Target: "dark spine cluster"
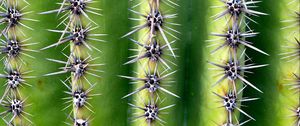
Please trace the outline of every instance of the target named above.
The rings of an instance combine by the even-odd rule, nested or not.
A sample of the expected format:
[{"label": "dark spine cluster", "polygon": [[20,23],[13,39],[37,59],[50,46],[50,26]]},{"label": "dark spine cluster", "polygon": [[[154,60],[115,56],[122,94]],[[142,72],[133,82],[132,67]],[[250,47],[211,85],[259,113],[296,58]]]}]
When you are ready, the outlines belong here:
[{"label": "dark spine cluster", "polygon": [[58,63],[62,64],[63,66],[59,68],[59,71],[50,73],[44,76],[48,76],[62,74],[67,73],[71,75],[64,80],[61,80],[61,82],[68,90],[64,92],[69,96],[62,99],[66,100],[64,110],[71,109],[67,116],[73,121],[70,123],[66,121],[66,124],[74,126],[89,126],[91,122],[91,116],[94,112],[92,109],[93,106],[89,103],[91,99],[100,94],[92,94],[92,91],[95,86],[95,84],[89,80],[90,77],[100,78],[99,72],[100,73],[104,71],[98,70],[98,67],[104,64],[93,63],[99,59],[99,57],[93,58],[90,54],[91,52],[96,51],[101,52],[100,49],[93,45],[91,42],[106,42],[98,37],[106,35],[104,34],[97,34],[92,32],[98,29],[98,24],[89,16],[101,16],[100,9],[93,7],[94,0],[63,0],[60,4],[61,6],[57,9],[44,12],[39,14],[46,14],[57,13],[57,15],[63,15],[59,18],[61,21],[58,25],[58,27],[63,27],[63,30],[51,29],[48,31],[61,34],[59,40],[55,43],[41,49],[44,50],[53,47],[60,46],[64,45],[63,51],[69,47],[70,54],[61,53],[68,59],[66,61],[48,58],[47,60]]},{"label": "dark spine cluster", "polygon": [[[128,10],[135,14],[130,20],[139,22],[139,24],[131,28],[134,29],[122,37],[127,37],[136,33],[136,35],[141,34],[135,39],[130,39],[138,48],[129,50],[133,51],[137,53],[129,58],[130,60],[124,64],[130,64],[134,63],[138,64],[138,70],[135,76],[119,76],[125,78],[131,80],[133,84],[137,85],[135,90],[122,98],[126,98],[135,94],[137,98],[133,104],[129,103],[130,106],[138,109],[137,115],[134,115],[133,121],[137,121],[142,122],[136,125],[142,125],[143,120],[145,120],[145,124],[154,126],[155,122],[162,124],[166,123],[161,117],[162,111],[169,108],[175,105],[167,105],[164,107],[161,106],[164,98],[159,94],[165,94],[173,96],[179,98],[176,94],[172,92],[168,89],[174,82],[170,78],[176,71],[172,70],[172,68],[175,64],[172,60],[176,59],[175,50],[171,45],[179,38],[175,37],[180,33],[173,27],[177,27],[179,25],[170,21],[177,17],[177,14],[171,14],[163,13],[167,10],[162,9],[162,6],[170,8],[174,8],[178,6],[174,1],[168,0],[142,0],[144,1],[139,1],[140,3],[135,4]],[[140,12],[138,8],[142,8],[147,11]],[[143,103],[143,106],[138,105]]]},{"label": "dark spine cluster", "polygon": [[0,52],[2,57],[1,60],[4,64],[5,70],[3,74],[0,74],[0,78],[5,79],[5,88],[4,92],[1,97],[0,103],[5,109],[5,111],[0,113],[0,114],[7,125],[29,125],[33,124],[29,117],[33,116],[24,110],[31,104],[26,104],[28,96],[22,90],[22,88],[33,86],[25,81],[34,77],[28,75],[32,72],[27,69],[27,63],[24,57],[35,58],[28,53],[37,51],[30,49],[30,46],[38,43],[31,42],[30,38],[26,37],[24,30],[34,30],[23,22],[30,21],[37,21],[26,16],[32,12],[27,10],[29,3],[24,0],[2,0],[0,3],[0,23],[3,29],[1,29],[0,38],[1,44],[0,48]]},{"label": "dark spine cluster", "polygon": [[[227,119],[222,124],[222,126],[226,126],[241,125],[251,120],[255,120],[255,119],[242,110],[239,106],[245,102],[256,100],[259,98],[247,98],[242,96],[242,91],[247,87],[253,88],[259,92],[263,92],[259,88],[250,82],[245,78],[247,73],[252,73],[251,70],[257,68],[263,67],[268,65],[255,65],[252,61],[246,54],[246,49],[251,49],[263,54],[268,55],[267,53],[254,46],[256,43],[248,41],[248,38],[254,37],[259,34],[249,27],[248,22],[257,23],[250,17],[252,16],[267,15],[264,13],[253,10],[257,7],[257,4],[261,1],[249,0],[221,0],[222,5],[217,5],[213,7],[223,9],[222,11],[214,16],[215,21],[220,21],[224,18],[225,25],[223,33],[211,33],[217,39],[210,40],[208,41],[212,44],[208,46],[211,47],[217,46],[211,51],[212,56],[221,55],[225,61],[221,63],[213,62],[209,61],[208,63],[216,67],[212,69],[218,71],[216,75],[221,77],[213,84],[213,87],[216,88],[216,86],[224,88],[222,93],[213,93],[222,101],[220,101],[227,114],[223,116]],[[241,123],[238,122],[240,121],[235,114],[235,113],[239,112],[250,119],[245,121]],[[220,51],[225,50],[227,51]]]}]

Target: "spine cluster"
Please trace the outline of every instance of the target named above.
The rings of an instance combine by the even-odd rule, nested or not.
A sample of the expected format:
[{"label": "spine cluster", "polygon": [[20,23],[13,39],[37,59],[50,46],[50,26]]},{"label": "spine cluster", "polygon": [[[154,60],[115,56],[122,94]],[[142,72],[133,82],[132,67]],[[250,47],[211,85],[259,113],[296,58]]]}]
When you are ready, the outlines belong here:
[{"label": "spine cluster", "polygon": [[0,35],[1,46],[0,47],[1,48],[0,52],[2,56],[1,61],[3,61],[4,65],[5,72],[2,74],[0,74],[0,78],[6,79],[5,88],[4,92],[1,97],[0,103],[5,109],[5,111],[0,113],[1,117],[6,124],[15,126],[20,125],[31,125],[32,121],[30,120],[31,114],[30,114],[24,110],[31,105],[26,103],[27,98],[25,93],[21,89],[32,85],[26,82],[27,79],[33,78],[33,76],[27,76],[32,72],[27,68],[26,57],[35,58],[28,53],[37,51],[31,50],[30,46],[38,43],[34,43],[26,36],[24,31],[28,30],[34,30],[23,22],[30,21],[37,21],[26,16],[32,12],[27,10],[29,3],[25,0],[0,0],[0,23],[2,27]]},{"label": "spine cluster", "polygon": [[[138,25],[131,28],[134,29],[122,37],[127,37],[136,33],[136,39],[131,38],[130,40],[137,45],[137,49],[129,49],[137,53],[129,58],[130,60],[124,64],[129,64],[136,63],[138,70],[135,76],[120,76],[132,81],[132,84],[136,84],[134,91],[124,96],[123,99],[136,94],[136,99],[134,103],[129,103],[130,106],[137,110],[136,115],[135,113],[132,121],[137,121],[137,125],[155,125],[155,122],[162,124],[166,123],[161,117],[164,110],[174,106],[174,104],[170,105],[163,105],[164,97],[160,94],[167,94],[178,98],[180,97],[173,93],[168,89],[174,82],[170,78],[176,71],[172,70],[172,68],[175,64],[172,60],[177,59],[172,45],[178,38],[175,36],[180,33],[173,28],[179,25],[170,21],[177,17],[177,14],[167,14],[163,12],[167,11],[161,8],[164,7],[172,9],[179,5],[170,0],[140,0],[129,9],[135,16],[129,19],[133,21],[138,21]],[[133,1],[134,4],[137,1]]]},{"label": "spine cluster", "polygon": [[[242,125],[247,122],[255,119],[242,110],[239,106],[245,102],[256,100],[259,98],[247,98],[242,96],[242,92],[246,87],[250,87],[257,91],[262,93],[262,91],[249,81],[245,79],[247,73],[252,73],[250,70],[257,68],[263,67],[268,65],[255,65],[250,58],[246,55],[246,49],[251,49],[263,54],[268,55],[267,53],[255,47],[253,42],[247,41],[248,38],[254,37],[259,34],[249,27],[248,23],[251,22],[257,23],[250,17],[252,16],[267,15],[264,13],[253,10],[257,7],[257,4],[261,1],[247,0],[221,0],[222,4],[223,5],[213,6],[213,8],[217,8],[224,9],[220,12],[212,17],[217,21],[224,22],[225,25],[223,33],[211,33],[216,38],[208,41],[211,45],[208,46],[213,48],[211,52],[213,57],[222,57],[223,63],[213,62],[207,62],[217,68],[212,68],[212,70],[218,71],[216,76],[220,78],[217,81],[213,83],[213,87],[219,91],[224,91],[222,92],[213,92],[220,100],[221,103],[227,114],[224,115],[225,121],[220,125],[225,126]],[[249,119],[239,123],[239,120],[235,114],[239,112],[249,118]],[[224,21],[219,19],[224,18]]]},{"label": "spine cluster", "polygon": [[52,10],[40,13],[40,14],[44,14],[57,13],[57,15],[63,15],[59,18],[61,21],[57,27],[63,27],[63,30],[54,30],[50,29],[49,31],[61,34],[59,40],[55,43],[41,49],[43,50],[61,45],[65,46],[62,51],[65,51],[68,47],[71,53],[69,54],[62,53],[68,59],[65,61],[55,59],[47,58],[47,60],[65,65],[59,69],[60,71],[49,73],[44,76],[48,76],[62,74],[66,73],[71,74],[69,77],[64,80],[61,80],[61,82],[68,90],[64,92],[69,96],[62,99],[66,100],[64,110],[71,109],[70,113],[68,114],[68,118],[70,118],[73,123],[65,122],[69,125],[80,126],[86,126],[91,125],[91,116],[94,112],[92,109],[93,106],[89,103],[93,96],[96,96],[100,94],[92,94],[92,91],[96,84],[90,82],[90,77],[100,78],[99,73],[103,72],[103,71],[96,69],[104,64],[100,64],[94,63],[99,57],[94,58],[89,54],[94,51],[102,52],[90,42],[106,42],[98,37],[106,35],[104,34],[98,34],[92,33],[98,28],[98,24],[93,20],[89,14],[91,14],[94,16],[101,16],[100,11],[102,10],[91,6],[96,2],[93,0],[63,0],[60,5],[59,9]]},{"label": "spine cluster", "polygon": [[297,102],[297,105],[292,109],[291,109],[293,113],[292,116],[295,120],[293,121],[293,125],[296,126],[300,126],[300,74],[300,24],[300,2],[297,0],[292,0],[287,5],[290,11],[292,11],[292,14],[290,14],[289,19],[283,20],[284,27],[282,29],[283,31],[284,29],[287,34],[288,35],[284,35],[286,40],[284,43],[283,50],[281,51],[283,51],[280,55],[284,63],[283,67],[290,69],[292,69],[287,71],[287,72],[283,71],[284,73],[286,77],[287,74],[288,78],[284,78],[284,80],[287,80],[285,85],[289,87],[293,94],[296,94],[298,98],[294,100],[298,101]]}]

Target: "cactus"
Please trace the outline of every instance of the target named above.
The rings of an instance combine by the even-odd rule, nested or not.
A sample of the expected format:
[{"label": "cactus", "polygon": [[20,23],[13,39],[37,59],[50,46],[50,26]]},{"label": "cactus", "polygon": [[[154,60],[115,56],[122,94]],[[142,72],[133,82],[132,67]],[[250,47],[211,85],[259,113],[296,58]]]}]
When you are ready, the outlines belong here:
[{"label": "cactus", "polygon": [[45,47],[40,50],[48,49],[52,47],[57,46],[67,43],[69,43],[64,47],[63,52],[66,48],[70,47],[70,54],[67,55],[63,53],[67,60],[68,61],[63,61],[55,59],[46,59],[53,62],[64,64],[64,67],[60,67],[61,71],[49,73],[44,76],[56,75],[61,74],[68,73],[72,75],[61,81],[66,87],[69,90],[64,92],[70,96],[62,98],[66,100],[65,104],[68,104],[62,109],[64,110],[72,108],[67,117],[71,120],[64,123],[71,125],[91,125],[91,114],[88,113],[95,113],[92,109],[93,105],[89,103],[93,96],[96,96],[100,94],[92,94],[93,89],[96,85],[90,81],[89,76],[100,77],[99,73],[104,72],[96,68],[104,64],[92,63],[100,57],[92,58],[88,51],[92,51],[95,50],[101,52],[98,48],[89,43],[92,41],[101,42],[106,42],[103,40],[96,37],[104,36],[104,34],[98,34],[90,33],[99,27],[92,25],[99,25],[91,19],[88,13],[94,14],[100,16],[102,15],[99,13],[100,9],[92,7],[94,1],[90,0],[83,0],[71,1],[63,0],[59,9],[52,10],[40,13],[41,14],[45,14],[56,13],[59,15],[63,15],[59,18],[62,19],[58,26],[65,25],[64,30],[49,30],[49,31],[62,34],[61,35],[57,43],[55,43]]},{"label": "cactus", "polygon": [[299,118],[299,99],[300,99],[298,91],[299,91],[298,87],[300,80],[299,76],[300,74],[300,46],[299,39],[300,23],[299,16],[300,8],[299,10],[300,5],[299,1],[284,1],[284,8],[287,12],[292,14],[284,15],[280,16],[282,21],[282,25],[281,32],[282,36],[284,36],[280,43],[281,47],[280,48],[280,53],[279,55],[281,59],[280,66],[281,68],[280,73],[281,77],[278,83],[284,87],[280,92],[282,95],[279,100],[281,104],[288,102],[289,107],[283,108],[282,111],[282,115],[290,115],[290,117],[280,123],[280,125],[293,125],[297,126],[300,125]]},{"label": "cactus", "polygon": [[[247,23],[252,22],[256,23],[257,22],[250,17],[252,16],[265,15],[267,14],[254,10],[258,5],[259,1],[250,1],[231,0],[227,1],[221,1],[221,5],[213,5],[212,8],[221,11],[216,14],[212,16],[213,20],[219,23],[216,30],[222,30],[224,33],[212,33],[213,37],[212,37],[207,41],[210,52],[209,60],[208,63],[216,67],[210,69],[209,76],[211,76],[212,80],[205,83],[211,83],[213,88],[216,88],[212,91],[217,97],[221,98],[219,105],[226,110],[214,117],[213,118],[217,124],[222,125],[242,125],[238,123],[245,122],[256,119],[250,115],[241,108],[245,102],[249,102],[251,101],[258,100],[258,98],[244,98],[242,91],[247,87],[252,88],[262,93],[262,91],[254,84],[246,79],[246,75],[254,69],[266,66],[268,65],[254,65],[253,61],[247,54],[246,49],[251,49],[263,54],[268,55],[268,54],[255,46],[255,42],[250,41],[249,38],[254,37],[259,34],[252,29]],[[243,115],[249,118],[241,122],[238,115]],[[208,101],[210,104],[215,105],[215,103],[211,103],[213,101]],[[216,61],[210,61],[212,60],[218,60]],[[217,78],[216,80],[213,78]]]},{"label": "cactus", "polygon": [[[170,78],[176,71],[172,70],[172,65],[177,65],[169,58],[176,58],[175,50],[171,45],[179,38],[175,35],[181,33],[173,27],[179,26],[173,20],[177,17],[177,13],[165,13],[164,7],[175,7],[180,6],[171,0],[151,0],[147,1],[141,0],[143,1],[132,1],[133,5],[129,10],[137,16],[132,15],[129,19],[134,21],[138,21],[137,25],[132,27],[133,30],[121,37],[127,37],[133,34],[139,34],[133,39],[129,39],[139,47],[135,49],[129,49],[136,53],[132,56],[129,56],[130,60],[124,64],[138,63],[140,65],[136,65],[136,73],[133,77],[129,76],[119,76],[128,79],[130,79],[132,84],[136,85],[134,91],[133,91],[122,98],[126,98],[130,96],[135,95],[133,103],[128,104],[133,108],[132,113],[132,118],[131,120],[133,125],[153,125],[164,124],[168,123],[162,117],[165,110],[175,106],[175,104],[167,105],[164,101],[169,98],[161,95],[167,94],[179,98],[181,98],[167,88],[175,85],[174,82]],[[144,8],[147,8],[145,13],[143,12]],[[176,40],[169,40],[174,39]]]},{"label": "cactus", "polygon": [[298,91],[299,79],[299,0],[265,0],[261,1],[249,0],[100,0],[0,0],[1,9],[1,31],[0,35],[2,60],[1,66],[3,70],[0,74],[0,81],[4,86],[0,92],[1,114],[0,125],[13,125],[62,126],[66,125],[77,126],[87,125],[92,126],[132,126],[137,125],[198,126],[276,126],[299,125],[299,95]]},{"label": "cactus", "polygon": [[5,87],[2,95],[0,101],[1,105],[6,109],[0,114],[2,118],[6,125],[29,125],[34,123],[30,119],[32,115],[27,111],[31,105],[27,99],[29,98],[23,88],[31,87],[32,85],[26,81],[31,78],[36,78],[33,76],[29,76],[32,72],[27,67],[30,62],[24,60],[24,57],[34,58],[36,57],[31,56],[31,52],[38,52],[30,48],[31,46],[37,44],[32,42],[26,35],[23,28],[34,30],[31,27],[26,25],[23,21],[38,21],[30,18],[29,19],[27,15],[31,13],[28,9],[27,1],[6,0],[8,1],[1,1],[1,24],[4,25],[0,35],[4,39],[1,39],[2,44],[1,49],[2,59],[5,73],[1,74],[1,78],[6,79]]}]

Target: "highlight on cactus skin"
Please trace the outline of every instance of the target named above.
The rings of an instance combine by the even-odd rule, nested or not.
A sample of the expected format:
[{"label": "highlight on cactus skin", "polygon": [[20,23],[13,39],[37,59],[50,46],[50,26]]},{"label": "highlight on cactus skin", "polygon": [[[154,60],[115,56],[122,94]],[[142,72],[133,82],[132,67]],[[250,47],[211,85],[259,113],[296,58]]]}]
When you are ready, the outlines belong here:
[{"label": "highlight on cactus skin", "polygon": [[[93,7],[94,0],[62,0],[58,9],[56,9],[40,13],[41,14],[46,14],[57,13],[57,15],[63,15],[58,18],[62,21],[57,25],[65,28],[62,30],[48,30],[48,31],[61,34],[59,40],[53,44],[40,49],[43,50],[62,45],[66,46],[62,49],[62,53],[67,59],[67,61],[58,60],[58,59],[47,58],[48,61],[56,62],[65,66],[60,67],[58,72],[54,72],[43,75],[48,76],[63,74],[67,73],[70,75],[64,80],[60,82],[68,89],[65,93],[70,96],[63,98],[65,100],[65,107],[61,109],[66,111],[70,109],[72,110],[68,112],[67,117],[71,120],[64,123],[71,126],[87,126],[91,124],[90,117],[95,113],[93,110],[93,105],[89,103],[93,97],[101,94],[93,94],[92,92],[95,86],[94,82],[90,81],[88,76],[92,76],[98,78],[102,76],[98,75],[104,71],[98,70],[98,67],[104,65],[95,63],[100,57],[92,58],[91,52],[96,51],[101,52],[99,48],[92,45],[91,43],[92,41],[99,42],[106,42],[98,37],[104,36],[106,34],[97,34],[90,32],[99,28],[98,24],[91,18],[90,19],[90,14],[101,16],[100,9]],[[70,51],[70,54],[63,53],[68,47]]]},{"label": "highlight on cactus skin", "polygon": [[[138,37],[129,39],[139,48],[129,50],[135,52],[134,56],[129,56],[130,60],[124,64],[138,63],[138,70],[134,76],[119,76],[133,81],[130,83],[137,85],[133,91],[122,98],[126,98],[132,96],[137,100],[133,103],[128,103],[132,107],[143,111],[136,110],[137,115],[133,114],[134,117],[130,120],[136,125],[155,125],[159,124],[163,125],[168,123],[160,117],[162,113],[160,111],[173,107],[175,104],[164,107],[162,107],[157,103],[163,102],[161,93],[181,98],[167,88],[172,85],[173,81],[169,78],[177,71],[171,70],[177,64],[173,61],[176,56],[172,44],[179,38],[175,35],[181,33],[175,29],[178,24],[171,21],[178,16],[176,13],[167,13],[167,10],[161,8],[165,6],[173,8],[179,5],[175,1],[169,0],[148,0],[136,1],[132,0],[133,6],[128,10],[134,14],[132,18],[128,18],[133,21],[138,21],[138,24],[132,28],[133,30],[121,37],[125,38],[137,33]],[[142,106],[138,105],[142,102]]]},{"label": "highlight on cactus skin", "polygon": [[[259,98],[243,98],[242,92],[246,87],[250,87],[262,93],[262,91],[254,84],[250,82],[246,79],[246,74],[251,73],[251,69],[259,68],[267,66],[267,64],[259,65],[255,65],[251,59],[247,55],[245,50],[249,48],[265,55],[269,55],[267,53],[261,50],[255,46],[255,42],[251,42],[246,40],[259,34],[253,31],[248,24],[252,22],[257,23],[256,21],[251,18],[251,16],[268,15],[266,14],[255,10],[258,6],[261,1],[245,0],[221,0],[222,4],[213,6],[212,9],[220,9],[220,12],[211,17],[215,20],[213,21],[225,23],[221,25],[226,29],[223,33],[212,33],[213,39],[208,40],[208,47],[212,49],[211,52],[212,57],[218,57],[219,57],[222,63],[218,63],[217,61],[212,61],[209,59],[208,63],[218,68],[211,68],[212,71],[221,71],[216,74],[211,76],[218,77],[217,81],[212,84],[213,87],[216,92],[213,92],[216,96],[222,99],[221,103],[223,104],[222,107],[227,111],[225,115],[221,115],[226,123],[224,125],[228,125],[232,126],[237,123],[238,126],[241,119],[238,119],[238,113],[242,113],[244,115],[248,118],[243,124],[251,120],[255,120],[255,118],[245,112],[240,108],[244,102],[257,100]],[[220,20],[224,18],[224,21]],[[214,121],[220,121],[219,119]],[[216,58],[211,59],[216,60]]]}]

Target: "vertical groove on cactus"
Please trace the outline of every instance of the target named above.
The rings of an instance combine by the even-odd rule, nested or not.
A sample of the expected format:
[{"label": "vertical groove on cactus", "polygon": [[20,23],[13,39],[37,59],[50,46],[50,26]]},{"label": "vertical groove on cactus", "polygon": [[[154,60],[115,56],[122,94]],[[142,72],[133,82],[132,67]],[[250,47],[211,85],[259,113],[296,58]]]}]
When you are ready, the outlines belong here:
[{"label": "vertical groove on cactus", "polygon": [[28,94],[24,94],[23,89],[29,86],[31,87],[32,85],[25,81],[28,79],[35,77],[27,75],[33,72],[27,69],[27,62],[23,59],[24,57],[35,58],[29,54],[32,52],[38,52],[29,48],[31,48],[30,45],[34,45],[38,43],[29,42],[31,38],[27,38],[22,28],[33,30],[33,29],[25,24],[24,21],[37,21],[26,16],[32,11],[26,11],[29,4],[25,1],[12,0],[8,0],[4,1],[0,1],[1,5],[0,7],[1,19],[0,23],[5,26],[1,31],[0,37],[2,37],[1,42],[1,53],[3,57],[1,60],[4,64],[6,70],[4,74],[0,74],[0,77],[6,79],[5,88],[4,92],[1,97],[0,102],[1,104],[6,110],[0,114],[4,122],[8,125],[30,125],[34,123],[30,119],[32,115],[25,110],[31,105],[27,103]]},{"label": "vertical groove on cactus", "polygon": [[97,16],[101,16],[100,11],[102,10],[91,6],[93,6],[94,0],[77,0],[73,1],[63,0],[60,5],[59,9],[52,10],[40,13],[40,14],[44,14],[57,13],[57,15],[63,15],[58,19],[62,20],[57,27],[64,26],[63,30],[48,30],[55,33],[60,33],[61,35],[57,43],[52,44],[41,49],[42,50],[48,49],[60,45],[65,45],[62,51],[65,51],[69,46],[70,50],[70,54],[67,55],[63,53],[63,55],[68,59],[65,61],[55,59],[47,58],[47,60],[65,65],[59,69],[60,71],[47,74],[45,76],[57,75],[67,73],[72,75],[66,79],[60,81],[65,85],[68,90],[64,92],[70,96],[64,98],[66,106],[62,110],[71,109],[71,111],[67,114],[69,119],[71,120],[71,123],[65,122],[66,124],[71,125],[80,125],[84,126],[91,125],[92,114],[94,114],[90,100],[95,96],[101,95],[99,94],[93,94],[92,91],[95,86],[94,82],[90,82],[90,77],[100,78],[99,72],[100,73],[104,72],[97,68],[105,64],[95,63],[100,57],[92,58],[91,53],[94,51],[102,52],[97,47],[93,46],[90,42],[106,42],[98,37],[105,36],[105,34],[101,34],[91,33],[98,28],[98,24],[92,19],[90,14]]},{"label": "vertical groove on cactus", "polygon": [[[248,81],[245,74],[252,73],[250,70],[267,66],[267,64],[261,65],[255,65],[251,59],[246,53],[246,49],[251,49],[263,54],[268,55],[267,53],[254,46],[254,42],[247,41],[249,38],[254,37],[258,35],[258,33],[251,29],[248,23],[256,23],[250,16],[268,15],[267,14],[254,10],[257,5],[260,1],[247,0],[227,0],[225,1],[221,1],[222,4],[212,6],[213,9],[223,9],[213,16],[214,21],[220,24],[216,26],[218,31],[219,30],[225,29],[223,33],[213,33],[211,39],[207,41],[209,43],[208,47],[211,51],[208,63],[215,67],[209,69],[213,72],[210,72],[211,76],[219,78],[214,81],[212,85],[214,91],[213,94],[217,96],[220,102],[217,106],[222,106],[225,110],[222,114],[214,119],[215,123],[219,125],[242,125],[251,120],[255,120],[255,118],[251,116],[239,107],[245,104],[243,103],[259,99],[257,98],[249,98],[243,97],[243,91],[247,86],[262,93],[262,91],[254,84]],[[250,118],[243,121],[239,119],[239,113],[240,113],[248,118]],[[220,63],[214,62],[210,60],[217,60],[222,62]]]},{"label": "vertical groove on cactus", "polygon": [[280,83],[284,83],[285,88],[287,91],[289,95],[286,95],[284,99],[288,99],[282,102],[288,102],[291,107],[289,108],[285,108],[288,113],[285,113],[287,116],[291,114],[290,119],[291,120],[283,121],[282,125],[292,125],[299,126],[300,124],[300,95],[299,91],[300,79],[300,44],[299,40],[300,32],[300,2],[295,0],[291,0],[293,1],[288,1],[285,6],[286,11],[290,13],[289,16],[284,16],[285,19],[282,22],[283,26],[281,29],[283,30],[282,33],[284,37],[285,41],[281,42],[282,46],[280,55],[282,62],[281,66],[282,68],[280,72],[282,73],[283,77],[279,78],[282,80]]},{"label": "vertical groove on cactus", "polygon": [[129,61],[124,64],[136,63],[137,69],[136,75],[132,76],[119,76],[123,78],[130,79],[133,84],[137,85],[135,90],[122,98],[126,98],[135,94],[134,100],[135,99],[134,103],[128,103],[133,109],[133,119],[134,125],[149,125],[163,124],[168,123],[163,118],[164,111],[174,106],[176,104],[165,105],[165,100],[169,100],[163,95],[164,94],[179,98],[180,97],[168,89],[174,82],[169,78],[177,71],[172,69],[176,65],[173,61],[176,57],[174,48],[172,48],[172,44],[178,39],[177,34],[181,33],[175,29],[179,24],[170,21],[178,16],[176,13],[172,14],[165,13],[166,10],[180,6],[173,1],[169,0],[141,0],[137,1],[132,1],[133,5],[129,10],[132,12],[134,17],[129,19],[133,21],[138,21],[137,25],[133,27],[133,30],[121,37],[127,37],[136,33],[137,35],[136,39],[130,39],[133,43],[137,45],[138,49],[129,49],[132,51],[136,52],[135,55],[131,56]]}]

